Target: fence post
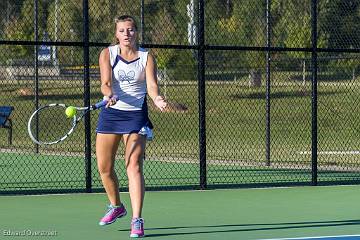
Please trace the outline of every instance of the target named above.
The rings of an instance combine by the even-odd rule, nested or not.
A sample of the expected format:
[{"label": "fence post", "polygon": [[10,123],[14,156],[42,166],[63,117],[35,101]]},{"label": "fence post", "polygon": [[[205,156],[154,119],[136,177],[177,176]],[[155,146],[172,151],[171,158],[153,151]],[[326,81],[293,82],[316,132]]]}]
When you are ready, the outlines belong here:
[{"label": "fence post", "polygon": [[[84,106],[90,106],[90,92],[89,69],[89,11],[88,0],[83,0],[83,43],[84,61],[83,65],[84,71]],[[91,132],[90,115],[89,111],[85,116],[85,160],[86,192],[92,192],[91,166]]]},{"label": "fence post", "polygon": [[[34,50],[34,80],[35,82],[34,91],[35,99],[34,97],[35,105],[35,109],[39,109],[39,88],[38,69],[38,20],[38,14],[39,10],[38,9],[38,0],[34,0],[34,39],[35,43]],[[38,116],[36,116],[36,128],[35,133],[36,131],[36,137],[38,137],[39,130],[38,121]],[[35,152],[39,154],[39,145],[35,143]]]},{"label": "fence post", "polygon": [[206,121],[205,102],[206,104],[205,97],[205,46],[204,17],[204,0],[199,0],[198,5],[198,50],[197,54],[198,66],[198,94],[199,106],[198,104],[199,110],[199,147],[200,169],[200,188],[205,190],[207,186],[206,159]]},{"label": "fence post", "polygon": [[143,44],[145,39],[145,35],[144,37],[145,32],[144,28],[145,28],[144,18],[145,12],[144,14],[145,10],[145,5],[144,0],[141,0],[140,18],[140,27],[141,31],[140,38],[141,36],[140,40],[141,44]]},{"label": "fence post", "polygon": [[270,122],[271,118],[271,104],[270,100],[271,86],[270,82],[271,80],[270,76],[271,72],[271,53],[269,48],[271,47],[271,0],[266,0],[266,20],[267,26],[266,31],[266,45],[267,49],[266,54],[266,165],[270,167],[271,161],[270,163],[271,143],[271,126]]},{"label": "fence post", "polygon": [[312,53],[311,51],[312,56],[311,60],[312,62],[311,66],[312,74],[312,149],[311,153],[312,161],[312,185],[317,185],[317,157],[318,140],[317,113],[317,102],[318,104],[317,97],[317,59],[317,0],[312,0],[311,4],[312,22]]}]

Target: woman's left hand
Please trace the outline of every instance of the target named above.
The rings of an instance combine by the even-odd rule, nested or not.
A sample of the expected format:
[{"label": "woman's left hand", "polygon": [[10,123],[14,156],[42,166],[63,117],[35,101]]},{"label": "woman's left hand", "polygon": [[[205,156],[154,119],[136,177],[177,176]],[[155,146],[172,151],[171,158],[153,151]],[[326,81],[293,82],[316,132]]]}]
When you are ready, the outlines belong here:
[{"label": "woman's left hand", "polygon": [[155,105],[163,112],[165,109],[167,105],[167,103],[163,96],[157,95],[159,96],[155,97],[154,101],[153,99]]},{"label": "woman's left hand", "polygon": [[108,102],[105,107],[106,107],[106,108],[115,104],[117,100],[117,96],[115,94],[114,96],[108,97],[109,96],[104,96],[104,97],[103,99],[107,101],[108,101]]}]

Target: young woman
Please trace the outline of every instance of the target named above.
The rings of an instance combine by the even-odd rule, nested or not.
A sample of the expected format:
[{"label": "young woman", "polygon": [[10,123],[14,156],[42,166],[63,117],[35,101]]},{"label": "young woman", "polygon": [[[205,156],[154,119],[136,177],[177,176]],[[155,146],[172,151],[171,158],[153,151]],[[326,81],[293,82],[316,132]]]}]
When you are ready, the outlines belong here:
[{"label": "young woman", "polygon": [[98,169],[110,203],[108,210],[104,217],[100,220],[99,225],[108,225],[127,214],[126,210],[120,199],[118,178],[114,170],[115,157],[121,139],[125,147],[125,162],[129,185],[129,192],[131,200],[132,216],[130,237],[144,237],[144,231],[142,213],[145,189],[143,170],[143,161],[147,137],[151,137],[153,127],[148,115],[148,111],[146,99],[147,94],[158,108],[163,111],[167,104],[164,98],[160,95],[157,80],[155,59],[145,50],[137,47],[137,26],[134,18],[127,15],[115,17],[115,32],[116,44],[102,50],[99,59],[101,78],[101,91],[105,99],[109,100],[108,104],[100,113],[97,127],[96,150]]}]

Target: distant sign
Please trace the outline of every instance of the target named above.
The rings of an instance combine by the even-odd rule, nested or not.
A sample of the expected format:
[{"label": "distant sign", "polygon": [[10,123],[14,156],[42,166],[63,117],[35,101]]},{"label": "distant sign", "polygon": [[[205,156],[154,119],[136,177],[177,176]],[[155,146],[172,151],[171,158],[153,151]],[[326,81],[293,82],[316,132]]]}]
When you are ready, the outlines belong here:
[{"label": "distant sign", "polygon": [[[51,59],[51,46],[43,45],[41,45],[38,50],[38,60],[41,61],[50,61]],[[47,32],[45,30],[43,37],[43,41],[45,42],[49,41],[49,37]]]},{"label": "distant sign", "polygon": [[41,61],[50,61],[51,59],[51,46],[42,45],[39,47],[38,54],[38,60]]}]

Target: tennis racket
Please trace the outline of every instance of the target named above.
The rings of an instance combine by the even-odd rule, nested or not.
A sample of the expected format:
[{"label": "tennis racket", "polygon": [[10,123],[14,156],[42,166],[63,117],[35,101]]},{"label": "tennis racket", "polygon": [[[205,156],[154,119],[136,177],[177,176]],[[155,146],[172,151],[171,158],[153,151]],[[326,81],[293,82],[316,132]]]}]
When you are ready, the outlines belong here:
[{"label": "tennis racket", "polygon": [[29,119],[28,124],[28,132],[30,137],[32,141],[39,145],[51,145],[59,143],[65,140],[68,136],[72,134],[76,126],[85,115],[89,112],[103,107],[107,104],[108,100],[103,100],[91,106],[87,107],[73,107],[77,110],[73,117],[66,117],[65,111],[68,106],[64,104],[55,103],[43,106],[33,112]]}]

